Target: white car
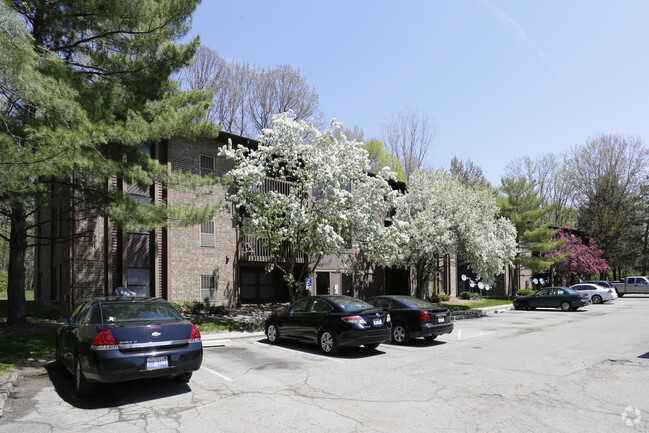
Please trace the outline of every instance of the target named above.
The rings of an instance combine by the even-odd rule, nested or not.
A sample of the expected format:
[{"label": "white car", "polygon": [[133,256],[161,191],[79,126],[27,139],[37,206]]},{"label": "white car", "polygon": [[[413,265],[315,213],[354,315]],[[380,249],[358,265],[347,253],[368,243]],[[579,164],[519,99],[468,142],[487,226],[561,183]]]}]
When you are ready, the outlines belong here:
[{"label": "white car", "polygon": [[618,295],[614,288],[607,288],[600,286],[596,284],[584,283],[580,283],[569,288],[581,294],[587,295],[590,300],[592,304],[600,304],[607,301],[611,301],[617,299]]}]

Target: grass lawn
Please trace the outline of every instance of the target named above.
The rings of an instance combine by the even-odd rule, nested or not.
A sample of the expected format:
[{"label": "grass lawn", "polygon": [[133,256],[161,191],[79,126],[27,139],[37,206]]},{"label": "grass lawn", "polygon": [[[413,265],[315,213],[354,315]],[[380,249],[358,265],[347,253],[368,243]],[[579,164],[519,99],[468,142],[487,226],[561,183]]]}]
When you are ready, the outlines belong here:
[{"label": "grass lawn", "polygon": [[476,309],[494,306],[502,305],[511,304],[513,300],[510,296],[509,300],[506,296],[483,296],[482,301],[478,299],[472,302],[467,304],[471,309]]},{"label": "grass lawn", "polygon": [[26,308],[29,325],[8,326],[6,322],[8,304],[6,292],[0,293],[0,375],[14,367],[28,365],[45,360],[54,360],[55,344],[57,326],[55,320],[59,317],[59,313],[35,302],[33,291],[26,291]]}]

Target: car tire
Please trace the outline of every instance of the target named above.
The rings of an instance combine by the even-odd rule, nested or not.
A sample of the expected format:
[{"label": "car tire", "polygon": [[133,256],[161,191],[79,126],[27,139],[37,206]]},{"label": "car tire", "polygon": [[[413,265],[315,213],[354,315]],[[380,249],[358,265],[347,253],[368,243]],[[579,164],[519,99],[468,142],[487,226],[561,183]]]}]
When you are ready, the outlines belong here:
[{"label": "car tire", "polygon": [[93,393],[95,389],[95,384],[87,382],[84,374],[83,373],[81,363],[79,357],[75,355],[74,370],[74,391],[76,395],[80,397],[84,397],[89,395]]},{"label": "car tire", "polygon": [[594,304],[602,304],[603,302],[602,297],[598,295],[593,295],[591,298],[591,302]]},{"label": "car tire", "polygon": [[173,376],[175,381],[182,383],[188,383],[191,379],[193,372],[187,372],[179,374]]},{"label": "car tire", "polygon": [[366,349],[369,351],[377,349],[379,345],[379,343],[375,343],[371,344],[365,344],[364,347]]},{"label": "car tire", "polygon": [[272,324],[269,324],[266,330],[266,334],[268,341],[272,344],[276,344],[279,338],[279,331],[276,324],[274,323],[270,323]]},{"label": "car tire", "polygon": [[338,352],[339,348],[337,338],[334,332],[327,330],[322,331],[318,339],[319,345],[322,352],[328,355],[332,355]]},{"label": "car tire", "polygon": [[431,341],[435,340],[438,336],[439,335],[428,335],[430,336],[426,336],[423,338],[427,341]]},{"label": "car tire", "polygon": [[405,324],[399,322],[394,324],[392,328],[392,335],[391,342],[398,345],[407,344],[410,340],[409,330]]},{"label": "car tire", "polygon": [[569,311],[573,308],[572,307],[570,303],[571,302],[565,301],[561,303],[560,307],[562,311]]}]

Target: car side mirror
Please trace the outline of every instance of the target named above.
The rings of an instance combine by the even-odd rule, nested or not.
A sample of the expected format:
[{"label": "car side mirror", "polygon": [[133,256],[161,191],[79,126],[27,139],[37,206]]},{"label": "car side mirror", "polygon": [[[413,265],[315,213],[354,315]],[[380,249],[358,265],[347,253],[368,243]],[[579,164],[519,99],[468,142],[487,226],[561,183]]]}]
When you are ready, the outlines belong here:
[{"label": "car side mirror", "polygon": [[62,316],[61,316],[57,319],[57,323],[62,324],[68,323],[69,321],[68,317]]}]

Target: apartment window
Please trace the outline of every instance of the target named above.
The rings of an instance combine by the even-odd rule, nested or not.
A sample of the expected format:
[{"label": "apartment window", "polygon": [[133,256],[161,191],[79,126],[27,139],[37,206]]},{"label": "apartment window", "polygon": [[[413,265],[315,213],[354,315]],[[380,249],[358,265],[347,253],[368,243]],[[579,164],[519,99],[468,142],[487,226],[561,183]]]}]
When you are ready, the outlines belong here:
[{"label": "apartment window", "polygon": [[214,275],[201,275],[200,280],[200,290],[201,300],[207,305],[211,305],[215,304],[216,300],[216,283]]},{"label": "apartment window", "polygon": [[208,221],[201,224],[200,229],[200,243],[201,247],[210,247],[214,248],[216,246],[215,237],[215,221]]},{"label": "apartment window", "polygon": [[202,176],[215,175],[215,158],[211,156],[200,155],[200,175]]}]

